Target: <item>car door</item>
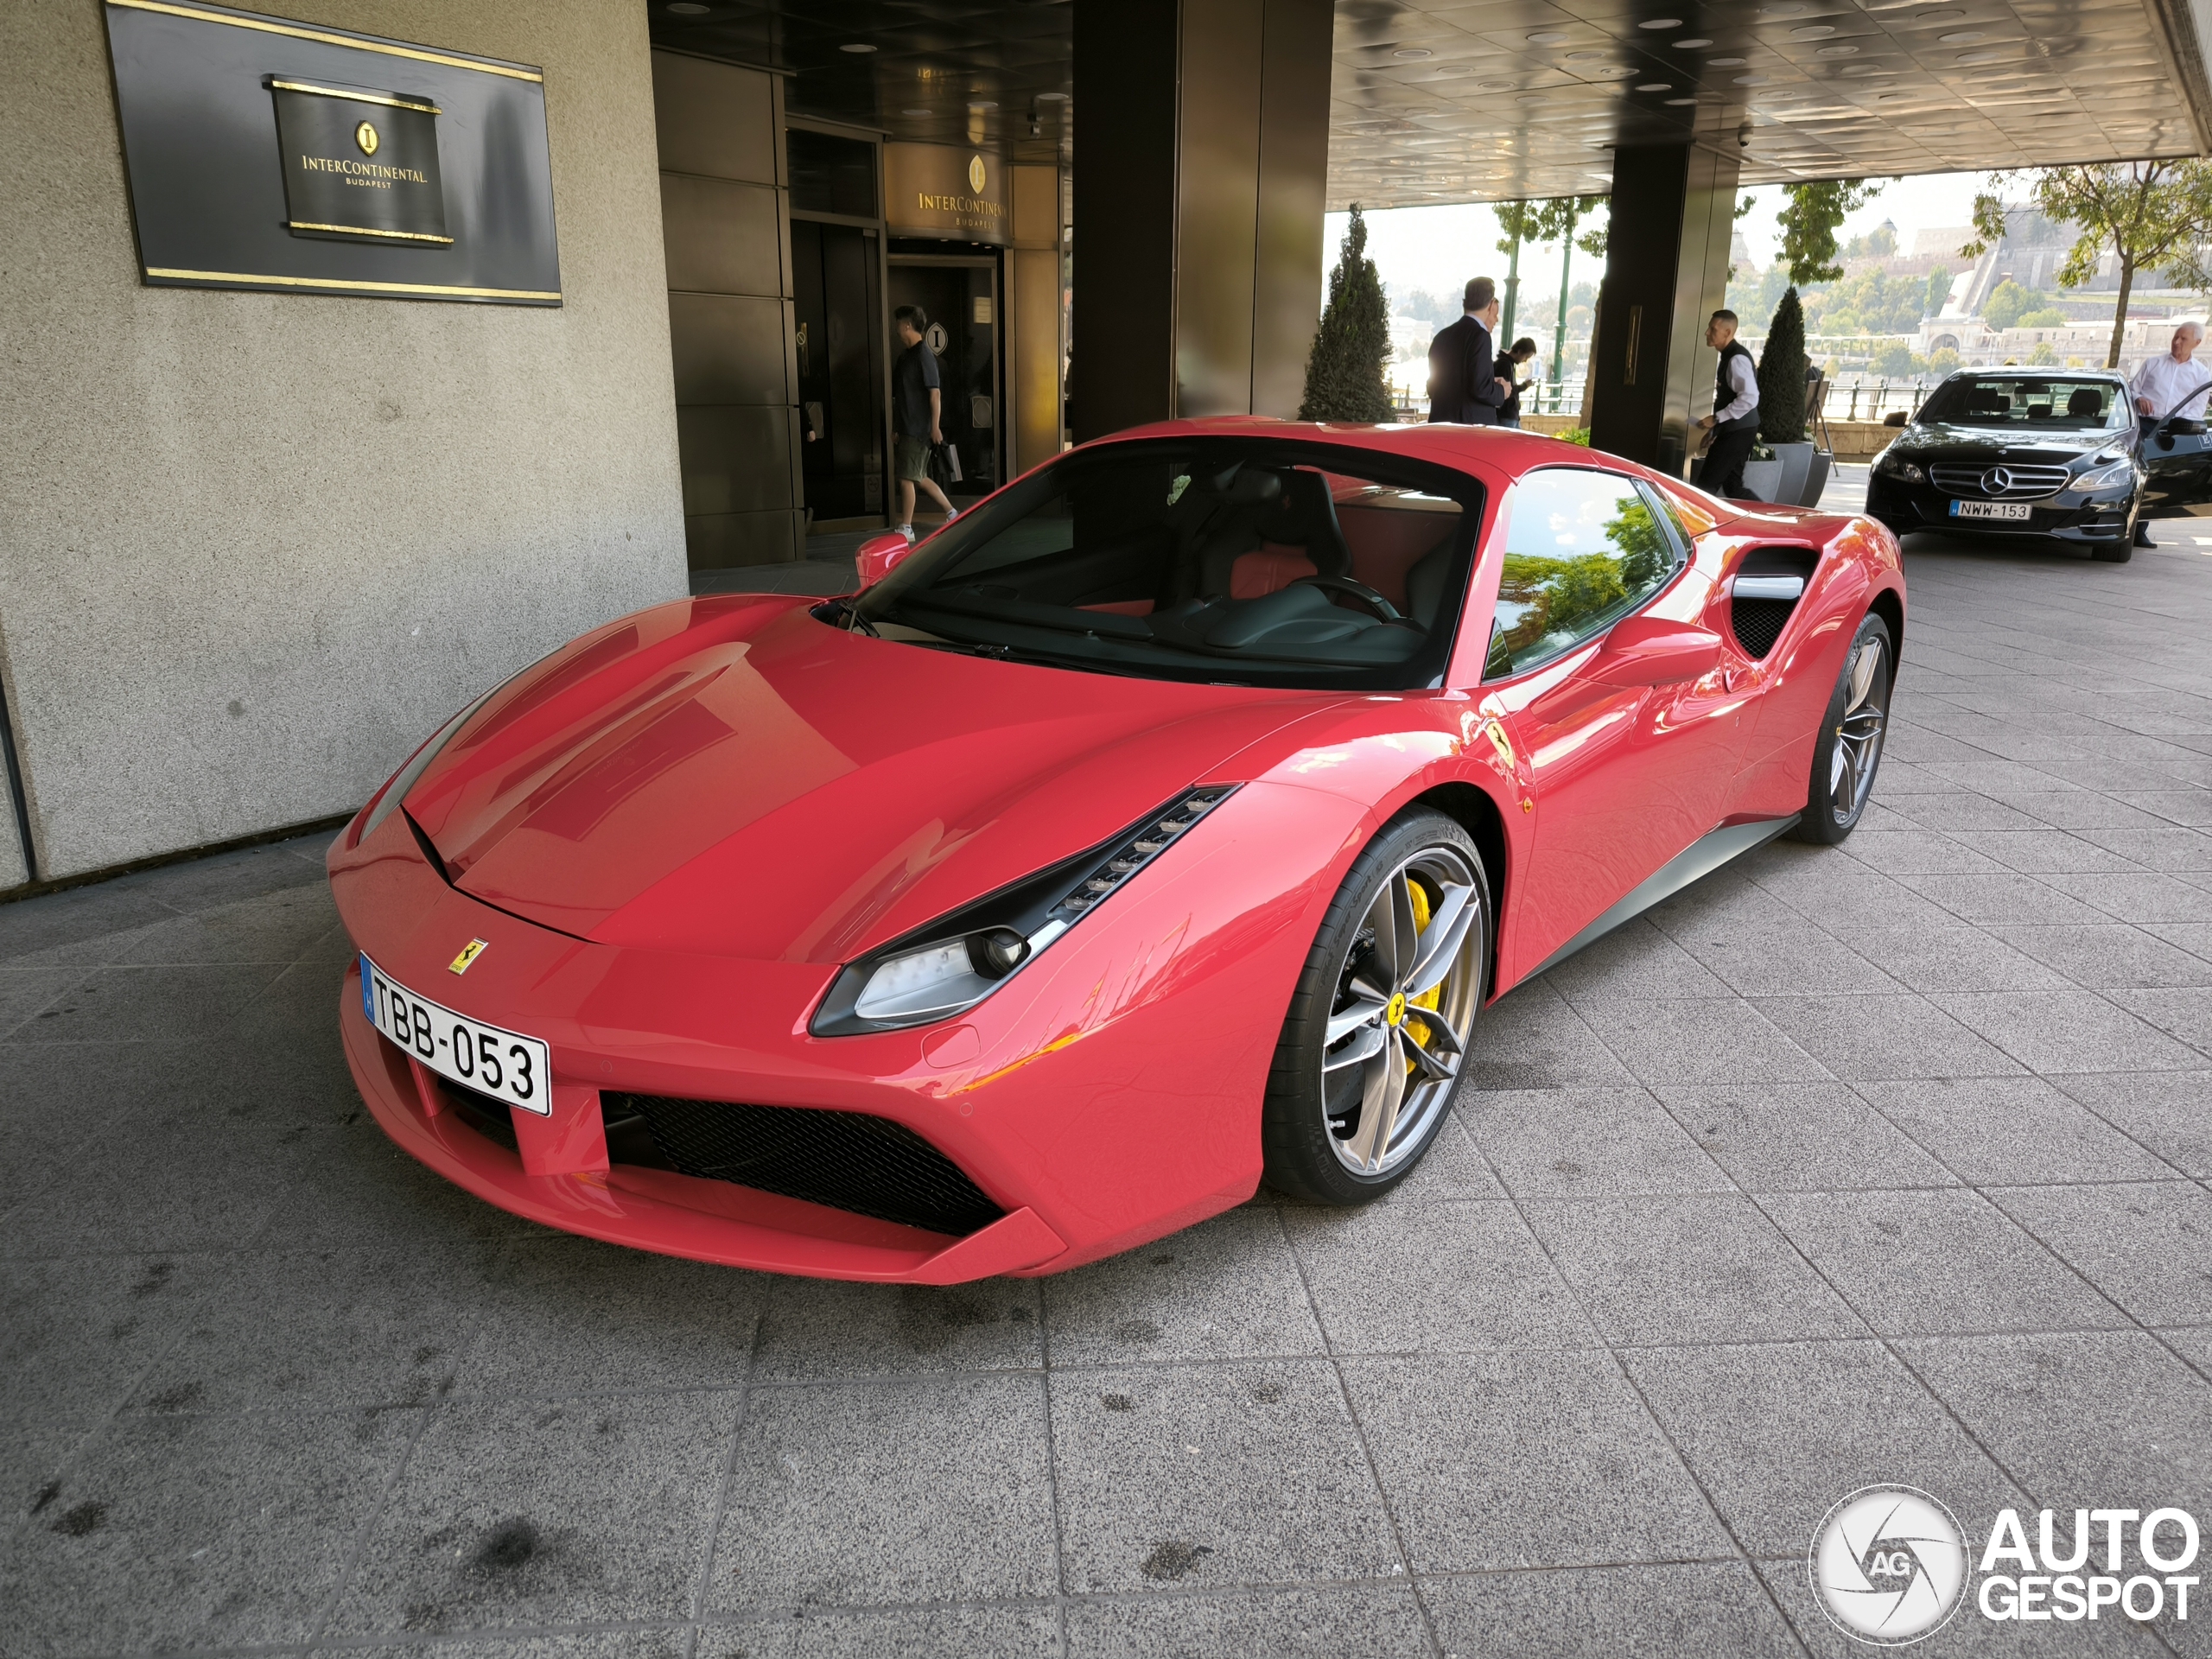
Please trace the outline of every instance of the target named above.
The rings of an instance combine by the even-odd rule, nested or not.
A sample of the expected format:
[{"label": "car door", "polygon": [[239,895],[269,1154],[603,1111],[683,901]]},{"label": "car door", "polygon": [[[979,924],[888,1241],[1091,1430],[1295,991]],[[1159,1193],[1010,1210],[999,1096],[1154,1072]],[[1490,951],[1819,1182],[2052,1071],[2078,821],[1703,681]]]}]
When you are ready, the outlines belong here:
[{"label": "car door", "polygon": [[1517,480],[1498,518],[1500,575],[1484,685],[1485,702],[1503,709],[1526,768],[1535,842],[1502,975],[1530,970],[1718,823],[1740,759],[1742,693],[1727,683],[1734,659],[1708,623],[1714,578],[1698,565],[1679,524],[1650,487],[1625,474],[1592,467],[1540,469]]}]

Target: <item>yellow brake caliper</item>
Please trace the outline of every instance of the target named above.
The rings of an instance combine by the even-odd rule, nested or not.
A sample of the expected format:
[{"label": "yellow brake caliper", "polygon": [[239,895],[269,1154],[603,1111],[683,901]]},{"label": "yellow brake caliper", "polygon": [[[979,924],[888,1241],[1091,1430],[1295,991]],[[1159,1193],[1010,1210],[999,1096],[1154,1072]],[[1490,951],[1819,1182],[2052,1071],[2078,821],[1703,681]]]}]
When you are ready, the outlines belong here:
[{"label": "yellow brake caliper", "polygon": [[[1433,916],[1432,906],[1425,889],[1418,880],[1408,878],[1409,901],[1418,935],[1427,929]],[[1412,1040],[1426,1048],[1430,1039],[1430,1029],[1426,1022],[1412,1017],[1408,1014],[1403,1027]],[[1409,999],[1407,1008],[1423,1007],[1436,1010],[1440,1006],[1443,985],[1440,980],[1438,984],[1420,996]],[[1407,1068],[1409,1074],[1416,1069],[1414,1061],[1408,1060]]]}]

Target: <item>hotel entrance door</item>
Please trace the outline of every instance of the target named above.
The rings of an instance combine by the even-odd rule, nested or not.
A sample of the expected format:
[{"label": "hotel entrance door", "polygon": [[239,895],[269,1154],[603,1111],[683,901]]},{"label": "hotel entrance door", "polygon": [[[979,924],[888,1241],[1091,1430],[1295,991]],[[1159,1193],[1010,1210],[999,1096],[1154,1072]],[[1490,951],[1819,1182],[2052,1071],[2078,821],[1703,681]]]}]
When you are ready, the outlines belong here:
[{"label": "hotel entrance door", "polygon": [[876,231],[795,218],[791,226],[793,257],[796,359],[801,404],[801,454],[806,502],[817,523],[879,517],[885,509],[884,397],[879,239]]},{"label": "hotel entrance door", "polygon": [[931,320],[924,344],[938,356],[942,401],[942,435],[958,450],[963,479],[947,488],[953,498],[981,496],[995,488],[1004,476],[1001,421],[998,261],[994,255],[924,255],[892,253],[888,262],[889,308],[918,304]]}]

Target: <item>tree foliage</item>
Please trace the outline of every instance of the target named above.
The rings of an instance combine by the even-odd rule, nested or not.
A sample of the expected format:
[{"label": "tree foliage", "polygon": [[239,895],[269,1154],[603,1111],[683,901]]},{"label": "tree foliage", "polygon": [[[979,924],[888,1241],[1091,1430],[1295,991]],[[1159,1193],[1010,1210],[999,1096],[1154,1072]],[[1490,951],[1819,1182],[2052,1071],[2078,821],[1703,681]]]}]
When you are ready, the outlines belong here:
[{"label": "tree foliage", "polygon": [[1843,275],[1837,257],[1836,232],[1848,214],[1874,197],[1883,186],[1853,179],[1784,185],[1785,204],[1777,220],[1783,233],[1777,264],[1785,264],[1792,284],[1832,281]]},{"label": "tree foliage", "polygon": [[2137,273],[2165,270],[2175,285],[2212,289],[2212,258],[2208,258],[2205,240],[2208,224],[2212,224],[2212,160],[2188,159],[2059,168],[1992,175],[1992,190],[1976,197],[1974,217],[1977,239],[1961,251],[1976,258],[2005,237],[2006,215],[2002,195],[2025,179],[2031,201],[2047,219],[2076,226],[2079,233],[2057,275],[2064,287],[2082,287],[2094,278],[2105,252],[2117,256],[2120,282],[2106,367],[2117,367],[2130,296]]},{"label": "tree foliage", "polygon": [[1786,290],[1770,323],[1758,368],[1761,441],[1770,444],[1801,442],[1805,437],[1806,359],[1803,315],[1795,287]]},{"label": "tree foliage", "polygon": [[1360,206],[1353,203],[1338,261],[1330,274],[1327,300],[1309,359],[1300,420],[1388,423],[1396,417],[1383,372],[1391,349],[1387,302],[1375,262],[1365,256],[1367,231]]},{"label": "tree foliage", "polygon": [[1991,328],[1999,330],[2016,327],[2019,319],[2033,305],[2034,298],[2031,292],[2008,277],[1999,283],[1984,302],[1981,315]]},{"label": "tree foliage", "polygon": [[1500,253],[1510,253],[1515,238],[1524,244],[1555,244],[1570,240],[1585,253],[1602,257],[1606,247],[1606,227],[1601,225],[1576,234],[1577,226],[1586,226],[1595,214],[1610,203],[1605,195],[1581,195],[1535,202],[1500,203],[1494,211],[1505,237],[1496,245]]}]

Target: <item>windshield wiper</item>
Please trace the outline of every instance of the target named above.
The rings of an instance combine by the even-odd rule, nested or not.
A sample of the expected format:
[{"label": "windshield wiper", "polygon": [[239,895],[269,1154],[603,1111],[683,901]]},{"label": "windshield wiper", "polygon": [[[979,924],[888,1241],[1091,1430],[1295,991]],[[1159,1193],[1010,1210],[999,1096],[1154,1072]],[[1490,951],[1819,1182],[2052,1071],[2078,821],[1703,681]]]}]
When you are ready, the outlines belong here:
[{"label": "windshield wiper", "polygon": [[832,598],[821,607],[845,619],[842,625],[846,632],[861,632],[872,638],[882,637],[873,623],[845,598]]}]

